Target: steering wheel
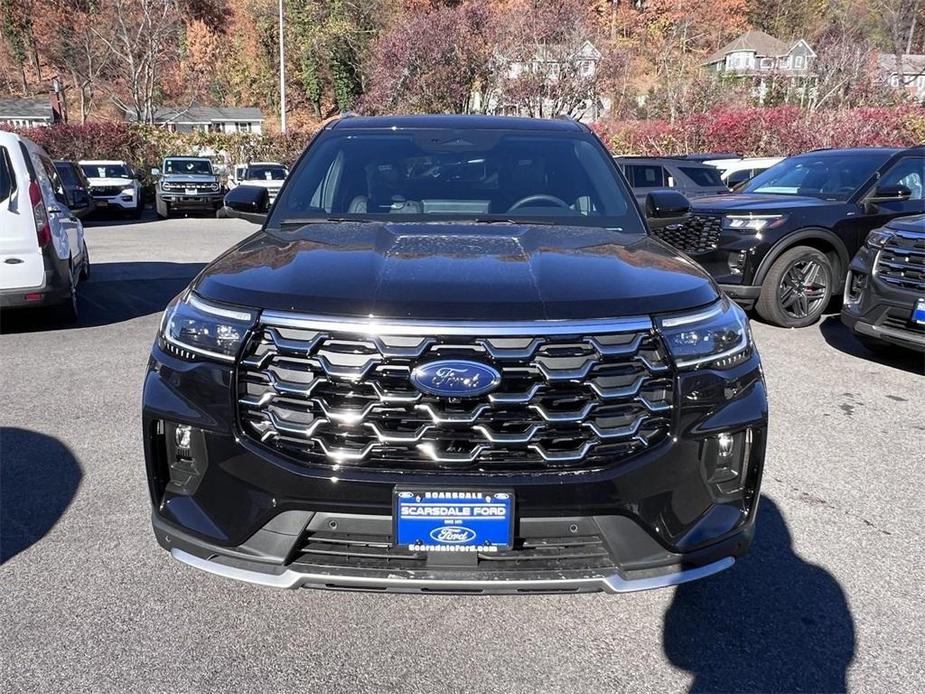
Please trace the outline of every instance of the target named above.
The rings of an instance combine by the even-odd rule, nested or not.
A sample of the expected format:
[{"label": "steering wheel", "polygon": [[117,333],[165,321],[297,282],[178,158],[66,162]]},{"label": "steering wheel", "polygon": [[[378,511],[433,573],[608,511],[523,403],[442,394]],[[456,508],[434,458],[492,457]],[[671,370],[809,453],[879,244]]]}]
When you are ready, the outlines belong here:
[{"label": "steering wheel", "polygon": [[535,194],[520,199],[511,205],[507,211],[508,212],[512,212],[531,203],[538,202],[547,202],[555,204],[557,206],[568,209],[569,207],[568,203],[557,197],[545,194]]}]

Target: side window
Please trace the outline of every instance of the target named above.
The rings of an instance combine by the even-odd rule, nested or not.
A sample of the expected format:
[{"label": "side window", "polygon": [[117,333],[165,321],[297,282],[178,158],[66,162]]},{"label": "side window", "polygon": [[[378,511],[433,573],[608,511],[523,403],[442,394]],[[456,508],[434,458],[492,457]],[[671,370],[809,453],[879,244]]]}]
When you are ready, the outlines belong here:
[{"label": "side window", "polygon": [[627,165],[626,170],[633,187],[638,188],[650,188],[663,187],[667,186],[665,170],[660,166],[654,165]]},{"label": "side window", "polygon": [[911,191],[911,200],[925,200],[925,158],[903,158],[891,167],[891,169],[881,177],[878,186],[888,186],[903,185]]},{"label": "side window", "polygon": [[39,158],[47,176],[53,192],[58,202],[67,205],[67,199],[64,187],[57,171],[50,159],[40,155]]},{"label": "side window", "polygon": [[15,174],[9,154],[5,147],[0,147],[0,203],[8,200],[16,189],[16,183]]}]

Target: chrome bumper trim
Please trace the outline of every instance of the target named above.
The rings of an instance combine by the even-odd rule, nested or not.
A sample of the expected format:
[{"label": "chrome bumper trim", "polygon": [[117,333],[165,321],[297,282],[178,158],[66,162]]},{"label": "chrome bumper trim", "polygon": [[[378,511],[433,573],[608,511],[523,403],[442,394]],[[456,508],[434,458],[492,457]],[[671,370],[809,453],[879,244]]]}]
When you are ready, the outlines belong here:
[{"label": "chrome bumper trim", "polygon": [[234,567],[198,557],[174,547],[170,554],[177,560],[192,567],[220,576],[263,586],[294,589],[300,587],[393,592],[501,593],[570,592],[604,591],[610,593],[626,593],[667,587],[707,577],[731,567],[735,561],[733,557],[727,557],[703,566],[651,577],[627,579],[616,573],[608,577],[571,579],[505,580],[451,580],[413,579],[398,577],[370,577],[329,574],[302,573],[288,569],[279,574],[271,574]]}]

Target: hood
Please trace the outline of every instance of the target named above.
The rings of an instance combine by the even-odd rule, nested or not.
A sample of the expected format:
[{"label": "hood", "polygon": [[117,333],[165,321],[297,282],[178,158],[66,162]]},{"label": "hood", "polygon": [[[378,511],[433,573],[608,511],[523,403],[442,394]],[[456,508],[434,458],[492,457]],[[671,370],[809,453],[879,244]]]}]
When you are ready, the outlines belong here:
[{"label": "hood", "polygon": [[245,180],[240,180],[237,185],[244,186],[259,187],[273,190],[277,190],[282,187],[282,186],[285,181],[277,180],[254,180],[249,179]]},{"label": "hood", "polygon": [[704,196],[695,198],[691,202],[692,211],[699,212],[715,211],[720,212],[744,212],[777,211],[790,209],[844,205],[844,202],[826,200],[814,197],[773,194],[741,193],[728,193],[728,194]]},{"label": "hood", "polygon": [[718,298],[718,290],[701,268],[653,238],[593,228],[538,225],[489,225],[433,223],[376,223],[311,224],[293,232],[260,232],[236,246],[206,268],[196,280],[195,289],[205,298],[248,306],[329,316],[467,320],[529,320],[601,318],[656,313],[704,306]]},{"label": "hood", "polygon": [[129,187],[134,184],[134,179],[127,177],[103,178],[89,177],[88,181],[91,186],[118,186]]},{"label": "hood", "polygon": [[914,215],[916,216],[903,217],[892,220],[886,226],[893,230],[903,231],[917,233],[925,233],[925,215]]},{"label": "hood", "polygon": [[173,183],[204,183],[208,184],[216,182],[219,178],[215,175],[194,174],[176,173],[169,174],[164,174],[161,178],[162,181]]}]

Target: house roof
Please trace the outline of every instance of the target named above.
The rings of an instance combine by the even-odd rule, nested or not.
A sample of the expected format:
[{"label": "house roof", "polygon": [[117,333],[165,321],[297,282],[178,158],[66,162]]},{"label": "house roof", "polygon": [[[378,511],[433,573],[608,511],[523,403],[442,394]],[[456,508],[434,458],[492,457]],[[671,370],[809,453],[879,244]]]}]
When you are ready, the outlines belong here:
[{"label": "house roof", "polygon": [[[877,54],[877,63],[879,68],[883,71],[893,73],[899,72],[904,75],[914,75],[925,74],[925,54],[903,54],[899,56],[895,54],[882,52]],[[896,70],[898,65],[901,70]]]},{"label": "house roof", "polygon": [[13,98],[0,98],[0,119],[41,119],[53,121],[53,110],[51,104],[47,100],[37,99]]},{"label": "house roof", "polygon": [[739,51],[754,51],[758,57],[774,57],[786,55],[798,41],[787,43],[759,30],[750,30],[727,44],[715,52],[703,64],[711,64],[724,60],[727,54]]},{"label": "house roof", "polygon": [[154,117],[155,122],[204,123],[209,123],[219,121],[263,121],[264,117],[260,109],[253,107],[222,107],[194,106],[184,107],[163,107],[156,109]]}]

